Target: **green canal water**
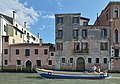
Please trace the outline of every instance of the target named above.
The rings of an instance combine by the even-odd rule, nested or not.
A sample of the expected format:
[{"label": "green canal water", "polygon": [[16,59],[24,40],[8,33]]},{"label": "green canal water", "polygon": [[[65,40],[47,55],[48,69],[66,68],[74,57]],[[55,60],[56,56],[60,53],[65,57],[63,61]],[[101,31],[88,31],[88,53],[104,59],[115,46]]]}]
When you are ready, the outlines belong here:
[{"label": "green canal water", "polygon": [[78,79],[48,79],[42,78],[36,73],[0,73],[0,84],[120,84],[120,74],[115,73],[113,74],[108,74],[111,76],[107,78],[108,79],[98,80],[92,80]]}]

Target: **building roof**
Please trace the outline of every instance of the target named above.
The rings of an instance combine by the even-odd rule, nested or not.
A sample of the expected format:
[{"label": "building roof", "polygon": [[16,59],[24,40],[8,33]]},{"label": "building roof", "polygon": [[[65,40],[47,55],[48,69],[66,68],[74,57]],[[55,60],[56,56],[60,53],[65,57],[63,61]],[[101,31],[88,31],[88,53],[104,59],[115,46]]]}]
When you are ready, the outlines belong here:
[{"label": "building roof", "polygon": [[12,24],[13,24],[13,18],[10,17],[0,13],[1,17],[2,16],[8,21]]},{"label": "building roof", "polygon": [[89,21],[91,19],[84,17],[80,17],[80,19],[87,20]]},{"label": "building roof", "polygon": [[[9,45],[13,47],[14,46],[19,46],[23,47],[27,46],[31,47],[29,46],[38,46],[39,48],[40,44],[38,43],[20,43],[18,44],[13,44]],[[43,43],[41,47],[47,47],[45,46],[49,47],[49,51],[55,51],[55,47],[54,44],[48,43]]]},{"label": "building roof", "polygon": [[94,23],[94,26],[99,20],[99,18],[108,7],[113,4],[120,4],[120,1],[110,1],[106,7],[102,10],[100,14],[96,19]]},{"label": "building roof", "polygon": [[39,43],[19,43],[17,44],[12,44],[9,46],[39,46]]},{"label": "building roof", "polygon": [[81,13],[65,13],[61,14],[55,14],[55,16],[60,15],[81,15]]},{"label": "building roof", "polygon": [[[34,46],[39,46],[39,43],[20,43],[16,44],[11,44],[11,46],[31,46],[29,45]],[[54,48],[54,44],[48,43],[43,43],[42,46],[53,46]]]},{"label": "building roof", "polygon": [[108,3],[120,3],[120,1],[111,1]]},{"label": "building roof", "polygon": [[41,45],[46,46],[53,46],[55,44],[49,43],[44,43]]}]

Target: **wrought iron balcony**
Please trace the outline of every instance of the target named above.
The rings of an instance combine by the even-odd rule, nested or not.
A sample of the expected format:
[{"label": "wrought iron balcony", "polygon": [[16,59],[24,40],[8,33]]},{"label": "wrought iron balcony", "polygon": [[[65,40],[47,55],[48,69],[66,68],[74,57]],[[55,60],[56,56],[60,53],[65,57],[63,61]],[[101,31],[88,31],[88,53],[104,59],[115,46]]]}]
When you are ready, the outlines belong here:
[{"label": "wrought iron balcony", "polygon": [[89,53],[89,49],[74,49],[73,53],[74,51],[74,53],[83,54],[88,54]]}]

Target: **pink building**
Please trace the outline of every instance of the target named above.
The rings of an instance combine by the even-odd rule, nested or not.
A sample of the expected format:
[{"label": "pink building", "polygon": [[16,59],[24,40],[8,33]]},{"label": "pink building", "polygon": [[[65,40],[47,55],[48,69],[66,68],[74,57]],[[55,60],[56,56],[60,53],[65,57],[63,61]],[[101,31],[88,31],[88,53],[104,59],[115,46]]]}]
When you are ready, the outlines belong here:
[{"label": "pink building", "polygon": [[3,59],[2,63],[3,67],[2,65],[3,70],[16,71],[14,70],[19,71],[31,70],[35,69],[37,67],[41,68],[54,69],[55,67],[55,50],[54,45],[49,43],[47,44],[41,43],[43,42],[37,43],[27,43],[11,44],[9,46],[9,36],[3,36],[3,43],[4,43],[2,47],[3,47],[2,61]]}]

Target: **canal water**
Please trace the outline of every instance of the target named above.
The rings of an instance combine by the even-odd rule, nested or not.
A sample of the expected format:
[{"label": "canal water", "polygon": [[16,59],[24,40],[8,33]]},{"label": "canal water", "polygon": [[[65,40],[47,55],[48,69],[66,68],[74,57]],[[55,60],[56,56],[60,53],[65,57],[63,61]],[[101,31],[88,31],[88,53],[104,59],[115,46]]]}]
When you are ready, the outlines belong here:
[{"label": "canal water", "polygon": [[42,78],[36,73],[0,73],[0,84],[120,84],[120,74],[115,73],[113,74],[108,74],[111,76],[106,79],[98,80],[79,79],[50,79]]}]

